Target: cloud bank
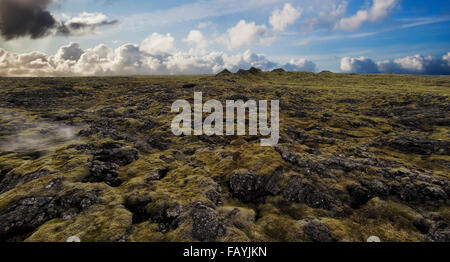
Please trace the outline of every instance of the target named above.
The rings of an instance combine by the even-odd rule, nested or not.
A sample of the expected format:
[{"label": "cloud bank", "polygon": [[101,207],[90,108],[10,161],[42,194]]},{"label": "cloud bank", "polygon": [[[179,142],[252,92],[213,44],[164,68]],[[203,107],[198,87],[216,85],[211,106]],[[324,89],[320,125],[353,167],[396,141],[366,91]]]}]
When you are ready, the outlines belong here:
[{"label": "cloud bank", "polygon": [[450,52],[439,58],[428,56],[417,55],[400,58],[393,60],[385,60],[376,62],[371,59],[366,57],[352,58],[346,57],[341,60],[341,64],[340,66],[342,71],[348,73],[385,73],[408,74],[447,75],[450,75]]},{"label": "cloud bank", "polygon": [[[212,52],[202,55],[197,55],[187,52],[167,53],[173,49],[173,36],[154,33],[139,44],[126,44],[114,49],[102,44],[84,51],[77,42],[61,47],[55,55],[48,55],[41,52],[35,52],[20,54],[10,53],[0,48],[0,75],[5,76],[98,76],[121,75],[147,75],[170,74],[214,74],[226,69],[234,72],[240,69],[248,69],[253,66],[265,70],[270,70],[281,67],[288,70],[305,71],[316,71],[316,65],[311,61],[304,59],[294,60],[284,65],[271,61],[263,55],[255,54],[248,50],[244,52],[233,55],[222,52]],[[195,34],[188,39],[196,39]]]}]

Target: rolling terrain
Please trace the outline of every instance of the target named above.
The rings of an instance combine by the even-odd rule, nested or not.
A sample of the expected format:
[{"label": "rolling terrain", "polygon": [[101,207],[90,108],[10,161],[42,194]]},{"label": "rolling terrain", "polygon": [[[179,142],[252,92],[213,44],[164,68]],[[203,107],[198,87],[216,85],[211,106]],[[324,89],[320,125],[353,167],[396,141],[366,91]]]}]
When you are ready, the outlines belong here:
[{"label": "rolling terrain", "polygon": [[[371,236],[377,236],[383,241],[450,241],[450,113],[450,76],[369,75],[286,72],[279,70],[264,72],[253,68],[232,73],[225,71],[217,75],[179,76],[64,78],[0,78],[0,241],[64,241],[71,236],[77,236],[84,242],[95,241],[364,241]],[[193,103],[194,92],[203,92],[203,100],[280,100],[280,141],[276,147],[260,147],[260,136],[193,136],[177,137],[172,134],[170,124],[176,114],[170,112],[174,100],[185,99]]]}]

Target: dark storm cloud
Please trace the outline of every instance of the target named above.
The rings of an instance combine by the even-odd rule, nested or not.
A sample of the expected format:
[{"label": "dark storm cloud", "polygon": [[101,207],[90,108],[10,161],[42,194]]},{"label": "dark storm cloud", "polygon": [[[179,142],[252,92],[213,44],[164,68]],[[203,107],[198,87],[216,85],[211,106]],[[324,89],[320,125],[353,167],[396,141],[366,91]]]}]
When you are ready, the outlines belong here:
[{"label": "dark storm cloud", "polygon": [[[41,38],[55,33],[62,36],[83,35],[94,33],[97,28],[105,26],[109,26],[117,24],[118,20],[108,20],[105,15],[98,13],[85,13],[80,17],[66,21],[57,21],[51,13],[47,9],[51,4],[60,5],[64,3],[64,0],[0,0],[0,37],[7,41],[21,37],[29,37],[33,39]],[[106,1],[109,3],[112,1]]]},{"label": "dark storm cloud", "polygon": [[48,35],[57,22],[51,14],[46,10],[53,0],[0,0],[0,31],[1,35],[4,39],[9,40],[20,37],[28,36],[34,39],[43,37]]}]

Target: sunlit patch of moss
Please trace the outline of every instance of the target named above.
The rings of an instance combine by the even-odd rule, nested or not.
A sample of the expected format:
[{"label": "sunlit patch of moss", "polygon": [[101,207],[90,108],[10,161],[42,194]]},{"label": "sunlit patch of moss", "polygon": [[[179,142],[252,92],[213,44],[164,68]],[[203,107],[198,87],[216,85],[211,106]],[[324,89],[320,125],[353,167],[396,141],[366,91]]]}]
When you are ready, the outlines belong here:
[{"label": "sunlit patch of moss", "polygon": [[[36,241],[65,242],[68,237],[73,236],[77,236],[84,242],[112,242],[121,240],[126,234],[131,225],[131,213],[122,207],[115,207],[103,208],[94,206],[87,212],[83,212],[75,218],[76,219],[64,221],[60,219],[53,220],[43,225],[25,241]],[[114,216],[114,220],[110,218]]]},{"label": "sunlit patch of moss", "polygon": [[257,230],[263,237],[263,239],[256,239],[256,241],[274,241],[291,242],[306,241],[306,237],[303,231],[301,224],[289,217],[285,215],[279,214],[266,214],[259,219],[256,223]]},{"label": "sunlit patch of moss", "polygon": [[159,232],[159,228],[158,224],[147,221],[133,226],[133,230],[129,237],[130,241],[137,242],[161,242],[166,241],[166,237],[163,233]]},{"label": "sunlit patch of moss", "polygon": [[416,211],[409,207],[391,200],[384,201],[378,198],[375,198],[371,200],[353,215],[353,221],[366,225],[358,231],[366,232],[367,237],[371,235],[376,235],[383,239],[383,241],[421,241],[423,237],[414,226],[413,222],[421,216]]},{"label": "sunlit patch of moss", "polygon": [[179,200],[180,203],[187,204],[196,201],[210,202],[205,193],[209,190],[215,190],[217,187],[217,183],[209,177],[204,169],[198,168],[194,168],[190,166],[184,166],[168,172],[165,178],[158,182],[158,186],[154,192],[152,192],[152,196],[155,199],[174,199]]}]

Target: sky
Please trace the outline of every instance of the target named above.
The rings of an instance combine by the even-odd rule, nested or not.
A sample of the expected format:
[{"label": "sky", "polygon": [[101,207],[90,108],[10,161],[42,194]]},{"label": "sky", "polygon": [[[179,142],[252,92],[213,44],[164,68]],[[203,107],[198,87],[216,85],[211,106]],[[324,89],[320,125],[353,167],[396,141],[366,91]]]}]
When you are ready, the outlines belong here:
[{"label": "sky", "polygon": [[269,0],[204,0],[160,1],[138,0],[0,0],[0,76],[60,76],[85,75],[185,74],[210,74],[217,73],[226,68],[232,71],[253,66],[269,71],[279,67],[289,70],[318,72],[328,70],[336,72],[365,73],[450,74],[450,1],[429,0],[425,1],[401,0]]}]

